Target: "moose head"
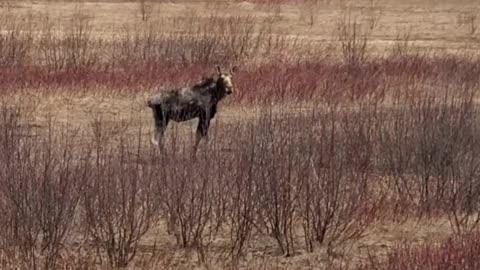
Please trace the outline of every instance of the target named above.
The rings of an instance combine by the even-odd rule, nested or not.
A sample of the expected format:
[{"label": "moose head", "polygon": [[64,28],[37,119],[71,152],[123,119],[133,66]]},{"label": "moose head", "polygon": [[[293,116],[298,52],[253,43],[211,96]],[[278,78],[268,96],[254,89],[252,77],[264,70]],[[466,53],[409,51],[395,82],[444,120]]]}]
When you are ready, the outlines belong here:
[{"label": "moose head", "polygon": [[232,82],[233,74],[236,72],[237,68],[236,66],[232,67],[229,72],[222,72],[220,66],[217,66],[217,71],[219,78],[218,77],[217,84],[218,88],[222,90],[225,94],[229,95],[233,93],[234,91],[233,80]]}]

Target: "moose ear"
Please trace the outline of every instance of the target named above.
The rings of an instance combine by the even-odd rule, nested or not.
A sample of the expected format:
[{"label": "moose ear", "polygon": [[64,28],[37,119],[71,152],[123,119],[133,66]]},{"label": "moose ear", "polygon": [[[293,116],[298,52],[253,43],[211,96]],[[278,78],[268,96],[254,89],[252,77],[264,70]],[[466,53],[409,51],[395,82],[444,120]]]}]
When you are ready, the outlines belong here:
[{"label": "moose ear", "polygon": [[231,72],[232,74],[236,72],[238,68],[237,66],[233,66],[231,69]]},{"label": "moose ear", "polygon": [[216,66],[218,74],[220,75],[222,73],[221,70],[220,66],[216,65],[218,66]]}]

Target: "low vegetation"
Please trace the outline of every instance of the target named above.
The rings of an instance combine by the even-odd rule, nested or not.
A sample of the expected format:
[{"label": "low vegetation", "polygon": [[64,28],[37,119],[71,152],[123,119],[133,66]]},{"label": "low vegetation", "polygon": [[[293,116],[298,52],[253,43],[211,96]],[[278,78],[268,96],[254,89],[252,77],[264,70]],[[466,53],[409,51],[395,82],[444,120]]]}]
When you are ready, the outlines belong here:
[{"label": "low vegetation", "polygon": [[[331,269],[452,269],[475,268],[478,242],[480,175],[480,112],[477,104],[480,72],[480,60],[475,55],[413,50],[407,34],[382,55],[371,55],[370,26],[346,17],[340,21],[330,44],[277,35],[272,32],[273,19],[248,16],[206,16],[176,17],[168,21],[179,31],[173,32],[159,28],[147,9],[143,9],[138,22],[109,39],[92,33],[89,17],[80,11],[73,14],[69,25],[60,27],[46,18],[16,17],[7,12],[0,34],[0,213],[0,262],[3,269],[168,269],[200,267],[208,268],[283,269],[290,265],[278,265],[279,256],[285,256],[282,262],[294,261],[299,254],[326,256],[319,262],[309,262],[312,269],[318,263]],[[202,74],[213,72],[216,63],[240,65],[239,71],[232,77],[237,92],[226,100],[226,106],[249,108],[250,114],[237,114],[230,120],[217,120],[211,128],[209,142],[201,145],[195,159],[190,154],[194,135],[170,129],[166,134],[164,152],[150,145],[150,124],[133,118],[113,119],[105,113],[90,113],[90,119],[69,118],[63,123],[50,116],[38,121],[40,99],[58,95],[71,98],[82,96],[100,98],[122,96],[134,99],[157,90],[200,81]],[[449,221],[451,237],[448,241],[399,244],[384,255],[353,249],[378,224],[422,219]],[[148,110],[145,103],[133,106],[137,111]],[[353,259],[358,253],[367,258],[359,262]],[[139,1],[140,8],[149,5],[148,1]]]}]

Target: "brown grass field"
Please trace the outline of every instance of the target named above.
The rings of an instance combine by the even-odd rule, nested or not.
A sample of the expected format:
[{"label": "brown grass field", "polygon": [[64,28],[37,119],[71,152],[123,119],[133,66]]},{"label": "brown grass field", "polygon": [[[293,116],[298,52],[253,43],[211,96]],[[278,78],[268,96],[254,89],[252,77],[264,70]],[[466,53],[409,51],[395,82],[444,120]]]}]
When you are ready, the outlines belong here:
[{"label": "brown grass field", "polygon": [[[29,1],[0,0],[0,224],[0,269],[425,269],[478,269],[480,245],[480,108],[478,104],[480,85],[480,6],[475,0],[255,0],[247,1],[181,0]],[[161,91],[192,84],[215,74],[215,65],[227,68],[237,64],[239,71],[234,76],[235,94],[225,97],[211,126],[208,141],[203,142],[195,159],[190,155],[197,120],[168,125],[164,152],[150,144],[154,121],[145,99]]]}]

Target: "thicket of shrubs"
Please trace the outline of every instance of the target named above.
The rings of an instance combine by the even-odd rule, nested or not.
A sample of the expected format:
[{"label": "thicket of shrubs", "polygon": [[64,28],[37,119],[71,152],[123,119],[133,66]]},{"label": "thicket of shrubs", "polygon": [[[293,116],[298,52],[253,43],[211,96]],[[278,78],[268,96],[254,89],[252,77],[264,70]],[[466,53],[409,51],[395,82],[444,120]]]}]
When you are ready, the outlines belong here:
[{"label": "thicket of shrubs", "polygon": [[[112,138],[106,122],[93,121],[91,130],[76,133],[66,128],[61,131],[48,130],[39,135],[22,123],[22,112],[3,105],[1,125],[3,131],[0,138],[1,194],[0,210],[3,218],[1,234],[2,256],[12,261],[19,260],[29,267],[44,265],[48,268],[69,256],[78,256],[83,252],[69,248],[78,245],[117,267],[127,265],[137,252],[143,235],[164,221],[179,247],[194,248],[203,260],[216,240],[229,238],[222,246],[227,260],[242,258],[255,237],[268,236],[276,241],[279,254],[292,255],[299,250],[313,251],[320,245],[334,246],[360,237],[371,222],[407,216],[416,217],[447,215],[450,219],[453,231],[461,235],[476,229],[479,219],[479,158],[476,153],[480,150],[478,112],[472,89],[445,87],[414,96],[402,95],[386,107],[374,100],[355,101],[347,105],[343,103],[322,103],[309,113],[273,112],[266,107],[254,121],[224,125],[218,122],[209,143],[196,159],[191,159],[189,144],[180,143],[172,131],[166,153],[160,154],[146,145],[149,139],[121,132]],[[93,144],[78,139],[86,136]]]},{"label": "thicket of shrubs", "polygon": [[[238,94],[229,102],[262,104],[258,118],[230,123],[217,122],[209,143],[195,159],[191,159],[189,146],[178,141],[180,137],[172,133],[165,153],[159,153],[147,144],[140,126],[136,137],[122,130],[111,133],[108,122],[93,119],[89,130],[77,130],[69,126],[58,128],[52,124],[39,133],[25,121],[33,109],[26,96],[20,103],[2,97],[0,112],[0,263],[5,268],[43,269],[62,268],[90,269],[96,266],[118,268],[131,266],[148,268],[170,262],[157,260],[161,249],[155,245],[147,252],[141,243],[158,228],[166,229],[178,247],[196,251],[201,262],[208,262],[211,249],[219,247],[221,259],[236,264],[247,254],[257,237],[270,237],[276,244],[278,254],[290,256],[301,250],[312,252],[323,246],[333,247],[360,238],[372,222],[407,217],[448,216],[455,234],[466,235],[477,229],[479,220],[480,165],[479,112],[476,103],[480,71],[480,60],[470,57],[409,53],[407,44],[387,55],[375,58],[367,56],[368,37],[359,30],[356,23],[347,22],[337,36],[341,47],[339,59],[322,57],[324,46],[275,36],[269,31],[269,21],[259,25],[253,18],[192,18],[177,23],[187,28],[194,28],[195,34],[161,32],[147,23],[139,29],[127,30],[118,38],[108,41],[92,36],[87,18],[78,13],[62,32],[46,23],[38,32],[28,29],[32,25],[22,20],[8,20],[0,37],[0,86],[5,93],[34,89],[66,91],[81,87],[94,92],[101,86],[111,89],[112,93],[148,91],[155,85],[169,86],[186,81],[195,81],[216,63],[242,62],[244,68],[235,79]],[[474,239],[460,238],[436,249],[408,247],[394,251],[387,257],[386,269],[422,266],[435,268],[435,263],[425,264],[423,259],[456,256],[466,256],[465,265],[471,262],[469,250],[477,245]],[[269,104],[304,101],[313,106],[305,112],[274,111]]]},{"label": "thicket of shrubs", "polygon": [[446,241],[424,243],[415,245],[409,244],[400,245],[388,253],[387,258],[383,261],[378,260],[378,258],[372,258],[370,262],[358,268],[362,270],[378,269],[381,270],[412,269],[442,270],[465,269],[477,269],[480,264],[477,258],[480,246],[478,233],[450,239]]}]

